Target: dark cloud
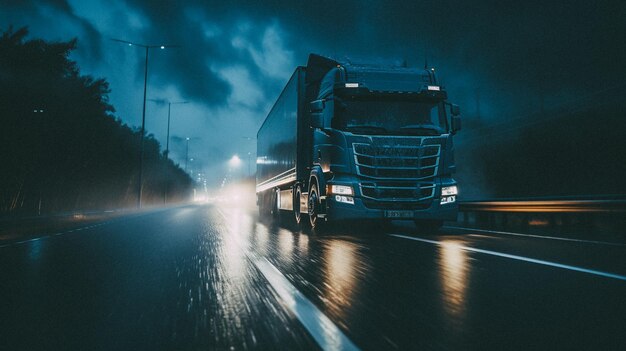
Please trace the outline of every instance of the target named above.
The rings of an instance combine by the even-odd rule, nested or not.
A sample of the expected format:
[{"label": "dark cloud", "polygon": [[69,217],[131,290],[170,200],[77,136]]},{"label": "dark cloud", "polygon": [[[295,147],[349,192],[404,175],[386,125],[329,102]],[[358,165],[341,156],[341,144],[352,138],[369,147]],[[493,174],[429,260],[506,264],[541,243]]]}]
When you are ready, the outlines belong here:
[{"label": "dark cloud", "polygon": [[[309,52],[314,51],[337,57],[361,57],[372,60],[384,57],[399,61],[406,60],[412,65],[421,67],[427,54],[430,63],[440,68],[447,84],[462,96],[473,96],[473,90],[480,87],[486,90],[506,90],[527,100],[537,95],[577,94],[589,89],[621,83],[626,76],[622,63],[626,57],[626,51],[614,38],[626,38],[626,7],[623,2],[569,2],[529,1],[514,3],[494,1],[480,4],[464,1],[320,1],[311,2],[271,1],[188,2],[181,6],[177,1],[135,1],[130,2],[151,20],[151,30],[157,28],[192,46],[197,54],[219,62],[235,60],[255,69],[255,65],[231,49],[227,36],[218,38],[221,43],[209,42],[199,45],[203,40],[197,24],[190,25],[187,14],[190,10],[201,13],[204,19],[224,28],[229,35],[234,23],[246,18],[257,27],[276,19],[290,36],[289,44],[299,64],[304,63]],[[187,83],[186,91],[202,92],[204,87],[215,85],[213,103],[223,98],[221,80],[210,72],[204,71],[207,84]],[[188,74],[201,73],[204,60],[171,56],[174,65],[189,64],[183,70]],[[510,101],[505,93],[502,97],[511,105],[526,106],[528,102]],[[261,30],[249,39],[260,41]],[[168,79],[179,78],[171,74]]]},{"label": "dark cloud", "polygon": [[[586,2],[577,0],[565,2],[537,1],[512,2],[492,1],[478,3],[458,0],[414,1],[351,0],[347,1],[241,1],[112,0],[108,1],[14,1],[2,0],[1,23],[30,26],[32,34],[54,39],[79,37],[78,61],[81,68],[87,66],[111,80],[112,100],[122,119],[137,121],[143,82],[143,53],[122,48],[109,41],[111,37],[150,44],[167,43],[182,45],[177,49],[150,52],[149,97],[190,100],[191,104],[177,107],[176,134],[204,137],[194,143],[207,155],[197,158],[209,160],[250,151],[232,140],[254,134],[296,65],[304,65],[310,52],[363,61],[407,62],[412,66],[423,67],[426,56],[449,90],[451,99],[459,103],[469,117],[476,113],[476,99],[480,96],[482,117],[495,119],[511,115],[519,116],[543,104],[558,106],[623,83],[626,79],[626,50],[623,44],[626,33],[626,3],[619,1]],[[165,134],[161,123],[150,117],[159,139]],[[163,108],[148,111],[163,114]]]},{"label": "dark cloud", "polygon": [[[102,54],[101,48],[102,42],[102,36],[94,26],[88,21],[77,16],[68,1],[64,0],[49,0],[45,1],[39,0],[4,0],[0,2],[2,8],[13,18],[7,23],[10,25],[20,26],[25,25],[45,28],[53,34],[59,30],[56,28],[50,28],[49,18],[46,17],[46,12],[51,10],[56,12],[55,16],[58,16],[58,26],[75,25],[81,32],[75,32],[74,37],[81,37],[81,42],[78,51],[88,60],[97,60]],[[67,40],[71,38],[53,38],[57,40]]]},{"label": "dark cloud", "polygon": [[[550,2],[542,1],[473,3],[464,1],[327,1],[305,2],[279,1],[231,1],[227,2],[130,0],[128,7],[142,15],[146,22],[142,28],[129,33],[129,40],[154,43],[168,42],[182,45],[180,52],[164,55],[154,54],[151,78],[157,83],[176,85],[184,95],[210,105],[223,104],[230,93],[231,87],[215,70],[234,62],[246,66],[255,77],[262,73],[251,57],[230,44],[239,24],[247,22],[253,27],[247,39],[259,47],[263,37],[263,27],[277,21],[290,41],[286,44],[294,51],[297,63],[303,64],[308,53],[314,51],[337,57],[361,57],[372,60],[382,57],[421,66],[427,54],[430,63],[439,67],[449,85],[501,88],[516,90],[537,89],[549,92],[564,89],[578,91],[603,85],[618,84],[624,79],[624,69],[620,63],[626,59],[626,51],[614,39],[626,37],[626,6],[621,2]],[[45,1],[4,1],[13,8],[30,9],[44,3],[65,13],[83,26],[86,37],[78,44],[89,47],[90,60],[98,55],[102,34],[85,20],[77,17],[66,0]],[[455,83],[454,74],[469,72],[473,81]],[[220,34],[210,37],[205,33],[207,24],[217,27]],[[276,82],[260,80],[264,88],[276,88]],[[288,72],[294,67],[284,67]]]}]

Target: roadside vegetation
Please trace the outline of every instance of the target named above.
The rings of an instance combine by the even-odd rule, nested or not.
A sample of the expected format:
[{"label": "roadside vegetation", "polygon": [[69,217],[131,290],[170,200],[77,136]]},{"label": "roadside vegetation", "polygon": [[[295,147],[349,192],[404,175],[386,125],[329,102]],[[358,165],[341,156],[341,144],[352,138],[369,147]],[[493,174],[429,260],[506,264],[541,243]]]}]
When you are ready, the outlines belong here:
[{"label": "roadside vegetation", "polygon": [[[76,63],[68,58],[77,43],[75,39],[65,42],[49,42],[39,39],[26,40],[28,33],[26,28],[14,30],[10,28],[0,35],[0,169],[0,215],[22,215],[56,213],[66,211],[104,209],[133,207],[136,202],[139,169],[140,131],[125,124],[115,115],[115,109],[108,101],[109,85],[105,79],[82,75]],[[146,135],[144,140],[143,203],[147,205],[159,203],[180,201],[188,199],[193,180],[161,152],[159,142],[151,135]]]}]

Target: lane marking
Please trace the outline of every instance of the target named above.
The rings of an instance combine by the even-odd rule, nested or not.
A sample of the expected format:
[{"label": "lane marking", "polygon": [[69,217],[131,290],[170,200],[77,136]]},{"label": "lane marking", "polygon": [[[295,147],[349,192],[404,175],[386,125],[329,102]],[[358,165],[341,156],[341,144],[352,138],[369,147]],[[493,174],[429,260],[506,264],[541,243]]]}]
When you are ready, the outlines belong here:
[{"label": "lane marking", "polygon": [[294,314],[323,350],[359,350],[359,348],[324,314],[294,286],[287,279],[280,271],[265,258],[261,258],[253,261],[256,266],[283,301],[290,311]]},{"label": "lane marking", "polygon": [[116,219],[115,219],[104,222],[96,223],[97,224],[90,225],[83,227],[76,228],[60,232],[52,233],[40,236],[35,238],[13,242],[8,243],[0,245],[0,248],[15,246],[32,242],[51,238],[84,230],[88,230],[109,224],[109,223],[113,223]]},{"label": "lane marking", "polygon": [[[40,237],[39,237],[31,239],[25,240],[20,241],[13,244],[22,244],[30,242],[38,241],[45,238],[49,237],[49,235],[46,236]],[[6,246],[10,245],[11,244],[7,244]]]},{"label": "lane marking", "polygon": [[[574,266],[548,261],[542,260],[521,256],[509,254],[493,251],[469,247],[467,246],[459,246],[460,249],[467,251],[480,253],[500,257],[523,261],[543,265],[590,274],[614,279],[626,281],[626,276],[622,275]],[[398,234],[388,234],[389,236],[428,243],[441,246],[446,244],[443,242],[415,237],[411,237]]]},{"label": "lane marking", "polygon": [[[254,264],[259,271],[270,284],[274,290],[279,296],[283,303],[296,317],[323,350],[340,350],[359,351],[360,349],[322,312],[295,287],[270,261],[253,251],[246,248],[238,241],[234,243],[244,254],[247,259]],[[228,221],[228,217],[221,208],[217,208],[218,214],[226,221]]]},{"label": "lane marking", "polygon": [[545,239],[566,241],[586,243],[607,245],[616,246],[626,246],[626,244],[610,242],[590,240],[566,238],[562,237],[547,236],[528,234],[509,232],[500,231],[496,231],[481,229],[468,228],[453,226],[445,226],[445,228],[449,228],[454,229],[468,231],[474,231],[487,233],[507,235],[515,236],[528,237],[538,238]]},{"label": "lane marking", "polygon": [[94,224],[86,226],[59,232],[42,235],[31,239],[14,242],[10,242],[6,244],[0,244],[0,248],[15,246],[35,241],[63,235],[87,229],[91,229],[117,222],[122,220],[131,219],[160,212],[166,211],[172,209],[176,209],[181,208],[186,206],[175,206],[177,207],[159,209],[157,210],[144,213],[133,213],[126,215],[122,215],[119,217],[114,217],[106,221],[102,222],[97,222]]}]

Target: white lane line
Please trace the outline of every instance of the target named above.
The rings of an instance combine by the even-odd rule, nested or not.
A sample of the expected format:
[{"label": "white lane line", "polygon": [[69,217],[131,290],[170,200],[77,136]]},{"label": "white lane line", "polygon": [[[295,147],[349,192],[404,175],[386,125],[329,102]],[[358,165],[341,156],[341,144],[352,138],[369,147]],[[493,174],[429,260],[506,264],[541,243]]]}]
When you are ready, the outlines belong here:
[{"label": "white lane line", "polygon": [[[270,284],[279,296],[283,303],[296,317],[323,350],[360,350],[341,330],[293,285],[289,281],[274,265],[265,258],[246,248],[239,242],[234,242],[244,254],[247,259],[252,262]],[[219,214],[227,223],[229,220],[228,216],[219,208],[216,209]]]},{"label": "white lane line", "polygon": [[0,245],[0,248],[10,247],[12,246],[16,246],[32,242],[46,239],[63,235],[78,232],[76,231],[88,230],[112,223],[112,220],[104,222],[98,223],[94,225],[87,226],[59,232],[43,235],[39,237],[34,238]]},{"label": "white lane line", "polygon": [[[463,250],[501,257],[533,263],[559,268],[585,273],[626,281],[626,276],[617,274],[600,271],[574,266],[548,261],[542,260],[521,256],[509,254],[493,251],[469,247],[467,246],[459,246],[459,248]],[[433,244],[441,246],[446,244],[443,242],[415,237],[411,237],[397,234],[388,234],[390,236]]]},{"label": "white lane line", "polygon": [[1,247],[9,246],[14,245],[22,244],[32,242],[39,241],[39,240],[47,238],[50,235],[46,235],[46,236],[39,237],[31,239],[21,241],[13,243],[7,244],[0,246]]},{"label": "white lane line", "polygon": [[620,243],[608,242],[591,240],[577,239],[549,236],[536,235],[519,233],[499,231],[496,231],[480,229],[468,228],[452,226],[444,226],[447,228],[468,231],[474,231],[495,234],[509,235],[514,236],[529,237],[545,239],[566,241],[586,243],[607,245],[616,246],[626,246],[626,244]]},{"label": "white lane line", "polygon": [[265,258],[261,258],[253,261],[256,266],[290,310],[299,320],[323,350],[360,350],[357,346],[341,332],[339,328],[311,302],[287,280],[281,272]]},{"label": "white lane line", "polygon": [[43,235],[32,239],[9,243],[0,245],[0,248],[15,246],[35,241],[63,235],[80,231],[87,229],[87,230],[110,224],[118,221],[130,218],[136,218],[141,216],[148,215],[153,213],[162,212],[172,208],[163,208],[165,209],[156,210],[153,212],[142,213],[136,214],[130,214],[126,216],[119,217],[115,217],[106,221],[83,227],[68,230],[60,232]]}]

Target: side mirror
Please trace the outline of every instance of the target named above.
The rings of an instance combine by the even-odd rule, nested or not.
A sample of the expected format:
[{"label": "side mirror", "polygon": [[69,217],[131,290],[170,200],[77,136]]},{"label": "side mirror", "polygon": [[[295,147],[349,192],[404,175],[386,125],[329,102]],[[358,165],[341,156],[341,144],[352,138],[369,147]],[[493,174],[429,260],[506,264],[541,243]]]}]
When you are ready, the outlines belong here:
[{"label": "side mirror", "polygon": [[324,107],[324,100],[320,99],[321,100],[316,100],[311,102],[310,105],[310,112],[314,113],[318,112],[318,113],[323,111]]},{"label": "side mirror", "polygon": [[451,107],[450,111],[452,116],[459,116],[460,114],[460,110],[459,106],[455,104],[451,104],[450,107]]},{"label": "side mirror", "polygon": [[450,108],[451,119],[450,120],[451,133],[454,134],[458,131],[461,130],[461,126],[460,109],[458,105],[449,103],[446,103]]},{"label": "side mirror", "polygon": [[311,127],[316,128],[324,129],[325,128],[324,124],[324,120],[323,115],[321,112],[316,112],[318,113],[311,113],[311,123],[310,121]]},{"label": "side mirror", "polygon": [[456,115],[453,115],[451,119],[451,129],[453,134],[461,130],[461,125],[462,125],[460,116]]}]

